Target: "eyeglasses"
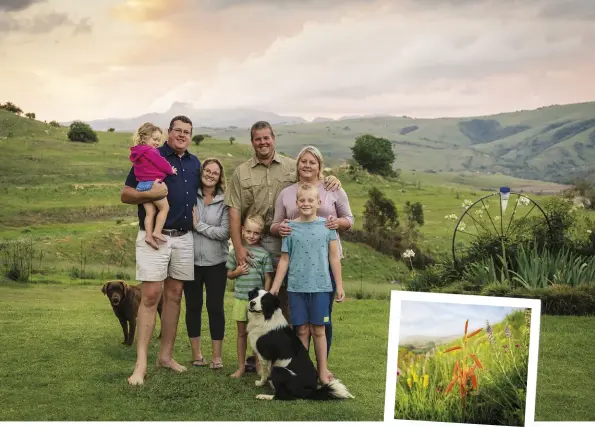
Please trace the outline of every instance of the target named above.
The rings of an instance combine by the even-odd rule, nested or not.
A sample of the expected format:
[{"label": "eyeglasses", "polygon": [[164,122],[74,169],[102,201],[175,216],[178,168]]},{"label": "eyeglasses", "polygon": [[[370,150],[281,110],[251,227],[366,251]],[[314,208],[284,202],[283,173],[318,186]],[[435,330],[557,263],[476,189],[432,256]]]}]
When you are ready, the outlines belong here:
[{"label": "eyeglasses", "polygon": [[191,135],[191,131],[187,130],[183,130],[178,128],[175,128],[171,130],[177,134],[182,134],[186,136],[187,136]]},{"label": "eyeglasses", "polygon": [[203,169],[203,173],[207,175],[214,176],[219,176],[220,174],[220,172],[218,171],[211,171],[207,169]]}]

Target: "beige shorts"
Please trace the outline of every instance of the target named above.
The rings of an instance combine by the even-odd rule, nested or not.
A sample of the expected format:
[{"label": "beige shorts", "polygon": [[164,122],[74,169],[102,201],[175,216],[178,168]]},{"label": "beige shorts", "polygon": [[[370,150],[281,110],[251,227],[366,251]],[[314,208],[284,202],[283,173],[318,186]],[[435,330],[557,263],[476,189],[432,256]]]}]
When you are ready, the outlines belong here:
[{"label": "beige shorts", "polygon": [[145,242],[146,231],[139,230],[136,241],[136,279],[145,282],[158,282],[163,281],[168,277],[182,281],[189,281],[194,279],[194,254],[193,233],[189,232],[181,236],[175,237],[166,236],[167,243],[159,242],[159,248],[157,251]]}]

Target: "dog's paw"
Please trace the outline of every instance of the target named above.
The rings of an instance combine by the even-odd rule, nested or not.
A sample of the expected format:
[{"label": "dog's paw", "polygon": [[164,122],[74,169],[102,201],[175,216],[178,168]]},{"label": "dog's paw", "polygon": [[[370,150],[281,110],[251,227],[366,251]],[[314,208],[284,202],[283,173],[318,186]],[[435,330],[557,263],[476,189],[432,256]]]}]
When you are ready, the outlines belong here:
[{"label": "dog's paw", "polygon": [[273,400],[274,396],[275,395],[270,395],[260,394],[256,396],[256,399],[261,400]]},{"label": "dog's paw", "polygon": [[255,384],[257,387],[261,387],[265,385],[266,381],[267,380],[257,380],[256,379]]}]

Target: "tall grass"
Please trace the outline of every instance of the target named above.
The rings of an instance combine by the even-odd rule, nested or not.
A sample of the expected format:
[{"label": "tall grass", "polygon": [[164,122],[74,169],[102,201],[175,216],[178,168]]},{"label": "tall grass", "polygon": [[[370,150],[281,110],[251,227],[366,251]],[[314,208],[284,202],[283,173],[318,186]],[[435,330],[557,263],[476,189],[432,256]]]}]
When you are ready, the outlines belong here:
[{"label": "tall grass", "polygon": [[[0,242],[0,259],[3,276],[11,280],[19,282],[28,282],[33,270],[33,265],[34,251],[32,241],[7,241],[5,242]],[[42,255],[40,252],[40,261]]]},{"label": "tall grass", "polygon": [[421,350],[400,348],[398,362],[398,377],[396,395],[395,418],[400,419],[442,422],[457,422],[499,425],[523,425],[525,408],[528,365],[529,323],[530,316],[521,309],[508,316],[504,321],[496,325],[489,325],[474,336],[463,337],[460,342],[454,342],[434,348]]},{"label": "tall grass", "polygon": [[512,286],[517,285],[527,288],[545,288],[553,284],[563,284],[573,286],[595,283],[595,262],[592,257],[579,255],[568,247],[555,251],[544,249],[540,250],[537,246],[529,247],[520,246],[516,249],[514,262],[503,263],[502,257],[498,257],[499,262],[494,261],[494,257],[488,257],[468,264],[465,268],[463,276],[468,281],[481,285],[492,283],[508,284]]}]

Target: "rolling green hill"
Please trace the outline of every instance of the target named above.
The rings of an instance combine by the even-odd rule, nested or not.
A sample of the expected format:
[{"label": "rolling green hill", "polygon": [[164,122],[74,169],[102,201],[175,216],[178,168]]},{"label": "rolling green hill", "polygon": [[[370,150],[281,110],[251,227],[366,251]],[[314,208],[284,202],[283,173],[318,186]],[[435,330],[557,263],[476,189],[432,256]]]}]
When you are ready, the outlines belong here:
[{"label": "rolling green hill", "polygon": [[[132,276],[134,269],[134,238],[136,230],[136,208],[120,202],[120,191],[130,167],[128,159],[131,133],[98,132],[99,143],[74,143],[67,140],[67,127],[53,128],[42,122],[28,119],[0,110],[0,146],[4,159],[0,166],[0,203],[2,207],[0,218],[0,241],[19,239],[32,242],[35,249],[35,269],[44,272],[43,280],[62,281],[65,273],[77,281],[81,275],[93,279],[109,278],[118,272]],[[401,213],[407,200],[424,204],[425,224],[421,230],[425,246],[432,251],[445,252],[450,247],[454,224],[445,219],[445,215],[460,213],[462,200],[475,199],[506,184],[515,190],[536,194],[558,192],[564,187],[556,184],[525,180],[502,175],[480,175],[468,172],[446,173],[403,172],[401,181],[396,182],[365,174],[355,178],[336,170],[349,197],[351,206],[356,219],[355,228],[362,228],[364,209],[370,187],[376,186],[395,202]],[[352,289],[368,288],[382,285],[383,290],[392,282],[408,278],[408,270],[403,263],[381,254],[362,244],[344,242],[345,255],[344,276]],[[228,177],[237,165],[253,154],[249,145],[208,138],[198,146],[192,145],[189,149],[203,159],[214,156],[221,159]]]},{"label": "rolling green hill", "polygon": [[[595,164],[595,102],[551,106],[528,111],[522,111],[479,117],[422,119],[389,116],[343,119],[343,120],[276,126],[278,149],[294,156],[303,146],[311,144],[319,147],[329,162],[340,162],[351,157],[351,148],[357,135],[368,133],[391,140],[397,157],[395,166],[404,170],[431,170],[441,172],[475,171],[486,173],[500,173],[522,178],[568,183],[576,176],[589,172],[589,166]],[[224,139],[234,136],[239,143],[249,143],[249,133],[247,129],[229,128],[204,128],[196,131]]]}]

